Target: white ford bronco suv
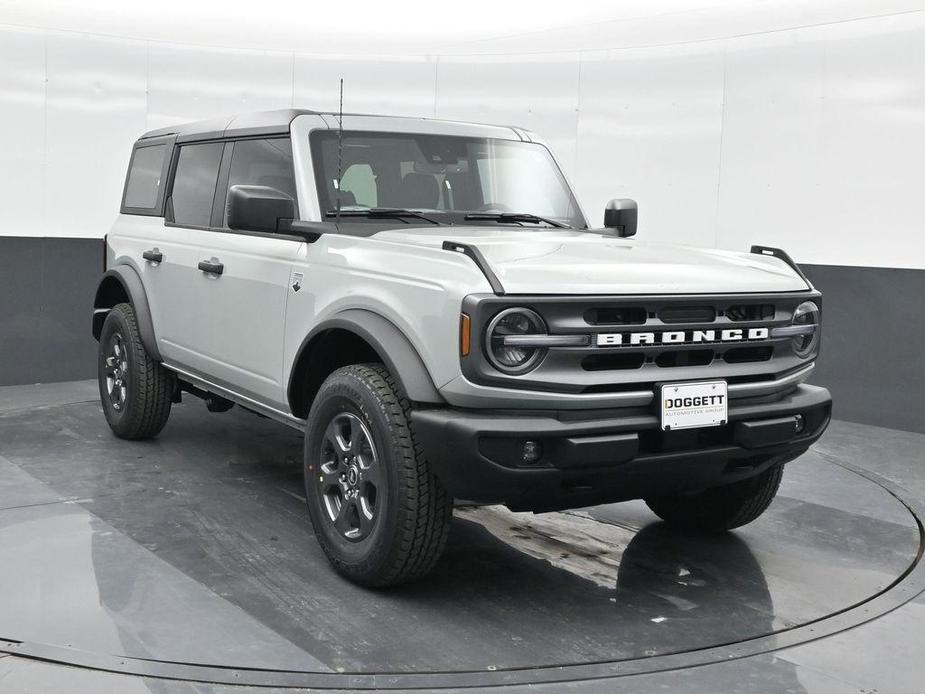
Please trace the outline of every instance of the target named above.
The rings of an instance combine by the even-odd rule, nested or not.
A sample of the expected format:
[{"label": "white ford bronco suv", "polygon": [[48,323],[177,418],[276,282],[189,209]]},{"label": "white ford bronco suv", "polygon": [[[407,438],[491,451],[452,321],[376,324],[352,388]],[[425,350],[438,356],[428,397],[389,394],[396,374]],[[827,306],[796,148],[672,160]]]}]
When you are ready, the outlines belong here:
[{"label": "white ford bronco suv", "polygon": [[133,146],[119,217],[106,238],[106,269],[96,292],[92,329],[99,342],[99,386],[105,418],[118,437],[141,440],[159,434],[183,392],[203,398],[212,412],[239,406],[305,431],[304,475],[308,507],[317,539],[336,570],[363,585],[384,586],[422,576],[434,566],[445,544],[455,500],[540,512],[641,498],[666,522],[691,530],[719,531],[749,523],[766,509],[778,489],[784,464],[805,452],[829,424],[832,399],[826,389],[805,384],[820,348],[820,295],[784,251],[761,246],[742,253],[636,242],[636,203],[617,199],[606,206],[603,228],[591,228],[547,146],[524,129],[428,120],[284,110],[165,128],[144,134]]}]

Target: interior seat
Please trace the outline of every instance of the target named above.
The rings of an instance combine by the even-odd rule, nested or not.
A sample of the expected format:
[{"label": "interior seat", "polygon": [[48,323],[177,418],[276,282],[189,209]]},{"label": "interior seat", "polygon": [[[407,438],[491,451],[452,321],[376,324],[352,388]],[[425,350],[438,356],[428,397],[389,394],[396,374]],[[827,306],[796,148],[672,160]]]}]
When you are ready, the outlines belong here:
[{"label": "interior seat", "polygon": [[352,191],[348,190],[339,191],[334,187],[333,182],[328,182],[328,198],[331,202],[331,209],[336,209],[338,199],[339,197],[341,208],[357,207],[357,203],[356,198]]},{"label": "interior seat", "polygon": [[453,209],[458,210],[476,210],[483,204],[476,196],[472,186],[471,175],[464,173],[457,173],[453,174],[447,173],[446,180],[452,196],[453,205]]},{"label": "interior seat", "polygon": [[436,178],[432,175],[412,172],[404,175],[397,193],[397,207],[417,209],[439,209],[439,186]]}]

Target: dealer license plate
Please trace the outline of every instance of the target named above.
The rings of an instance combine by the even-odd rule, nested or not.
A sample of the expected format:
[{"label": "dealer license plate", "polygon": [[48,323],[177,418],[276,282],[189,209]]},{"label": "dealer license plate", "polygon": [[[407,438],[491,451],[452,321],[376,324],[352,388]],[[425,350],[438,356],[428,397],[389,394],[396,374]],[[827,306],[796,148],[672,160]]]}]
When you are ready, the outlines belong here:
[{"label": "dealer license plate", "polygon": [[673,430],[724,425],[728,418],[727,385],[725,381],[703,382],[664,384],[661,389],[661,426],[663,430]]}]

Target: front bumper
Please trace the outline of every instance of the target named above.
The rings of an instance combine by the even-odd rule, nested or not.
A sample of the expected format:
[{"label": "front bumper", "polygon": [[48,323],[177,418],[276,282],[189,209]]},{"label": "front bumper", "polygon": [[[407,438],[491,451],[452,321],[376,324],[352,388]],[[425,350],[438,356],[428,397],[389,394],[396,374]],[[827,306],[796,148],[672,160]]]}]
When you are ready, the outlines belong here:
[{"label": "front bumper", "polygon": [[[536,412],[469,410],[446,408],[414,410],[412,420],[417,438],[437,477],[454,497],[480,503],[503,503],[516,510],[544,511],[662,495],[696,491],[737,481],[757,474],[772,465],[795,459],[822,435],[831,417],[831,397],[827,389],[803,384],[781,399],[756,398],[730,402],[729,423],[720,427],[662,432],[656,414],[649,408],[615,410]],[[540,442],[543,453],[537,463],[525,464],[522,459],[523,443],[528,440]],[[803,428],[798,431],[796,414],[803,416]]]}]

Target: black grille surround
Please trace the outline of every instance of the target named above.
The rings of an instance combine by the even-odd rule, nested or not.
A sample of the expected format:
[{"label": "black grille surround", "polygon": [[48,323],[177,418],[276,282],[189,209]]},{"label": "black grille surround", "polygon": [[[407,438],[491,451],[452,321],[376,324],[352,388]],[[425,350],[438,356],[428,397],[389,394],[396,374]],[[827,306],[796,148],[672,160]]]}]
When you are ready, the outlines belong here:
[{"label": "black grille surround", "polygon": [[[654,390],[660,383],[720,378],[739,383],[771,381],[813,363],[816,354],[804,359],[794,354],[790,337],[737,341],[597,346],[597,335],[603,333],[675,332],[686,331],[787,327],[795,309],[803,301],[811,300],[821,307],[821,294],[814,290],[797,292],[748,294],[643,296],[530,296],[479,294],[466,296],[461,310],[471,317],[472,351],[460,360],[464,377],[473,383],[527,390],[580,394]],[[485,332],[494,315],[510,307],[525,307],[541,315],[551,335],[591,335],[591,345],[578,347],[550,347],[536,369],[521,375],[507,375],[494,368],[485,356]]]}]

